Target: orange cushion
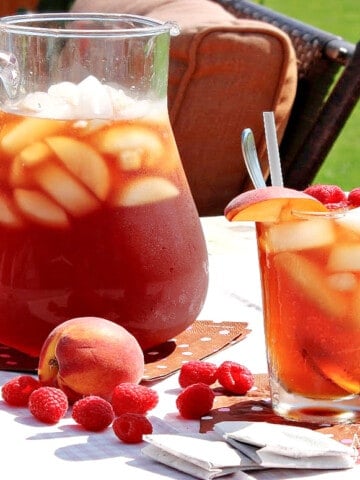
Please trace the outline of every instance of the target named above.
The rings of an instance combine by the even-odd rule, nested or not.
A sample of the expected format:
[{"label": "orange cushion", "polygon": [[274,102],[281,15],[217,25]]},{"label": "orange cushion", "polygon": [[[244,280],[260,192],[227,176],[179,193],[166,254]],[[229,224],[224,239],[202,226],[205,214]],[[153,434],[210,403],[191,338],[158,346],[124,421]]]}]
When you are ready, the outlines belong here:
[{"label": "orange cushion", "polygon": [[139,14],[165,21],[170,20],[176,21],[181,29],[181,34],[171,38],[168,97],[170,117],[178,147],[194,198],[200,214],[221,214],[226,203],[241,191],[250,188],[250,182],[243,164],[240,141],[241,131],[248,127],[253,130],[264,173],[268,173],[262,111],[275,111],[279,142],[283,135],[296,92],[297,80],[296,57],[290,41],[286,34],[274,26],[254,20],[237,19],[218,4],[207,0],[79,0],[75,0],[72,11],[96,11]]}]

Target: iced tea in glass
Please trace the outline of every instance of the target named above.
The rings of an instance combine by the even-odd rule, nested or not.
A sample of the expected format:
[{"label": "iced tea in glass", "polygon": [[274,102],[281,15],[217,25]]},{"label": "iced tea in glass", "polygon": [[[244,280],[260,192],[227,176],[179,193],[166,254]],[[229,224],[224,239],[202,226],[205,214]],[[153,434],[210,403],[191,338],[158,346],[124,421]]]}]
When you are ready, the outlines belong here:
[{"label": "iced tea in glass", "polygon": [[100,316],[121,324],[135,335],[144,350],[174,337],[194,322],[205,300],[208,282],[207,252],[199,219],[181,163],[168,116],[166,97],[169,37],[172,26],[141,17],[125,15],[41,14],[3,18],[0,22],[0,159],[0,342],[36,357],[48,333],[59,323],[76,316]]},{"label": "iced tea in glass", "polygon": [[282,416],[292,420],[325,423],[351,422],[358,418],[360,409],[360,207],[352,210],[323,213],[292,211],[293,219],[289,221],[271,222],[257,222],[256,227],[262,286],[266,341],[273,406],[275,411]]}]

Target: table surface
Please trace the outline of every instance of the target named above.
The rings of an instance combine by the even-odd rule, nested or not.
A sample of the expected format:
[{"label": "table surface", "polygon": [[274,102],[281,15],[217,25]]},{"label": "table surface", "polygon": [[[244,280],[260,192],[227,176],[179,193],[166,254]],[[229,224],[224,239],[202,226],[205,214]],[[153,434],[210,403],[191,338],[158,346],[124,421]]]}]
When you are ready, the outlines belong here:
[{"label": "table surface", "polygon": [[[57,424],[52,426],[41,424],[32,418],[27,409],[9,407],[0,399],[0,463],[2,472],[11,472],[10,478],[20,478],[20,472],[33,472],[38,480],[54,478],[104,477],[112,476],[125,479],[158,480],[165,478],[178,479],[194,478],[155,462],[140,454],[144,444],[126,445],[117,440],[110,428],[106,432],[90,433],[76,427],[69,415]],[[211,361],[218,364],[225,360],[233,360],[245,365],[255,373],[267,372],[263,330],[260,287],[254,227],[252,223],[229,223],[222,217],[209,217],[201,219],[209,251],[210,279],[208,295],[198,320],[246,322],[251,331],[244,339],[210,357]],[[182,432],[199,432],[199,422],[181,419],[176,412],[175,399],[180,391],[176,373],[152,385],[159,393],[160,403],[151,413],[156,418],[154,432],[162,431],[161,425],[174,428]],[[345,480],[358,479],[360,474],[360,464],[353,469],[337,471],[269,470],[247,473],[239,472],[226,478],[233,480],[248,479],[268,480],[293,479]],[[0,376],[0,386],[18,373],[1,371]]]}]

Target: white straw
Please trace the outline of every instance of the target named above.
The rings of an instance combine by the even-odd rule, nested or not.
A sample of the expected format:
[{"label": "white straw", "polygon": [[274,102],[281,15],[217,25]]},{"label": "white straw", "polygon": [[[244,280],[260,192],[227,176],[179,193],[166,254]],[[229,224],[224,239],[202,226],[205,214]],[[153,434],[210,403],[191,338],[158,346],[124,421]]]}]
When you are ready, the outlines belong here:
[{"label": "white straw", "polygon": [[283,181],[279,151],[276,129],[274,113],[272,112],[263,112],[263,116],[265,129],[265,133],[268,155],[270,170],[271,180],[272,186],[283,186]]}]

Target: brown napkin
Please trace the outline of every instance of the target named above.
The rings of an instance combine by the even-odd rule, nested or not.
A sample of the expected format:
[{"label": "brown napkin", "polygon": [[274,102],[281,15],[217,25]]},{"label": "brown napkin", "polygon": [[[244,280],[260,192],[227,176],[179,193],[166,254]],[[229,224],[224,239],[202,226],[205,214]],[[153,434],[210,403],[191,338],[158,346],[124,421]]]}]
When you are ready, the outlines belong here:
[{"label": "brown napkin", "polygon": [[[169,375],[179,369],[184,361],[191,359],[202,359],[230,345],[243,339],[250,331],[247,327],[247,323],[225,321],[219,322],[199,320],[193,323],[190,327],[176,337],[160,345],[155,349],[148,350],[145,354],[145,368],[144,381],[152,381],[160,379]],[[38,365],[38,358],[29,356],[19,351],[4,345],[0,344],[0,370],[4,370],[35,373]]]},{"label": "brown napkin", "polygon": [[166,342],[155,349],[150,350],[145,353],[145,371],[143,381],[147,382],[157,380],[167,376],[180,369],[182,364],[190,360],[198,360],[203,359],[245,338],[250,331],[247,327],[246,323],[226,321],[218,322],[200,320],[194,322],[190,327],[173,339]]}]

